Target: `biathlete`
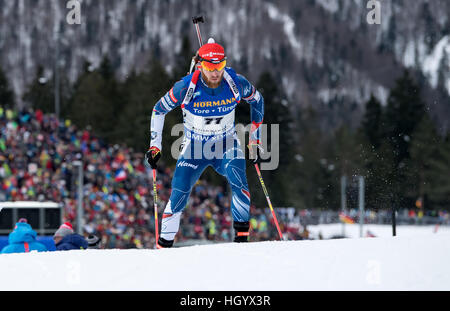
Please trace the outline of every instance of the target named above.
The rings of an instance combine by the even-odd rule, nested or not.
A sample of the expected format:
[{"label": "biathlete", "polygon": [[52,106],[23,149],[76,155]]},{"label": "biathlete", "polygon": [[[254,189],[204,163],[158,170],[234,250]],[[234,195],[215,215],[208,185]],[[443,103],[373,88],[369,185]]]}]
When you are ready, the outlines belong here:
[{"label": "biathlete", "polygon": [[226,66],[226,55],[222,46],[210,39],[198,51],[195,57],[198,64],[195,71],[179,80],[155,105],[151,117],[151,144],[146,154],[146,160],[154,170],[161,156],[162,144],[162,133],[165,115],[179,105],[183,111],[184,133],[182,146],[172,181],[172,192],[163,214],[161,230],[157,244],[157,248],[168,248],[173,246],[175,236],[178,232],[182,213],[186,205],[192,189],[204,170],[210,165],[228,180],[232,190],[231,209],[235,233],[234,242],[247,242],[249,238],[250,196],[246,175],[245,157],[235,130],[235,108],[242,100],[251,105],[251,125],[249,147],[256,162],[258,149],[263,150],[259,137],[264,115],[264,98],[244,76],[238,74],[231,68]]}]

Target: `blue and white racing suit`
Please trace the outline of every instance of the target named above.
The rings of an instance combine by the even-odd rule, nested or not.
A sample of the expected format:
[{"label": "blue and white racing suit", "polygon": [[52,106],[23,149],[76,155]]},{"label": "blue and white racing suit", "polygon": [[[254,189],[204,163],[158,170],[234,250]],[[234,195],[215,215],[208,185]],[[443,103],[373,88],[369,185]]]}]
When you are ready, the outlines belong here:
[{"label": "blue and white racing suit", "polygon": [[202,79],[199,71],[184,77],[173,86],[156,104],[153,110],[151,121],[151,146],[155,146],[162,150],[162,132],[165,114],[180,105],[183,111],[184,133],[182,148],[176,167],[172,181],[172,192],[163,214],[160,237],[169,241],[173,240],[178,231],[182,212],[186,205],[192,189],[204,170],[209,166],[213,167],[215,171],[224,176],[230,185],[232,193],[231,210],[234,222],[248,222],[250,217],[250,195],[247,182],[245,157],[235,130],[235,109],[241,98],[251,105],[251,114],[252,130],[250,139],[259,140],[259,125],[262,124],[264,112],[264,101],[262,96],[246,78],[238,74],[231,68],[227,67],[220,85],[214,89],[208,87]]}]

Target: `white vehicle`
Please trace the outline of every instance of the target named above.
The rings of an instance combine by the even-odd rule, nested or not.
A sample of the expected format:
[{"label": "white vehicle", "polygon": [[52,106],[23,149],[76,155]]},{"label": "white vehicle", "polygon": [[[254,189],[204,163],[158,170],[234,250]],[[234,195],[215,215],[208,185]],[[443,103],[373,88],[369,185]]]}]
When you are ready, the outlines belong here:
[{"label": "white vehicle", "polygon": [[8,202],[0,202],[0,235],[8,235],[12,230],[16,222],[21,218],[26,218],[28,222],[37,233],[42,236],[51,235],[58,229],[63,220],[63,205],[55,202],[21,201],[16,201],[14,202],[10,201]]}]

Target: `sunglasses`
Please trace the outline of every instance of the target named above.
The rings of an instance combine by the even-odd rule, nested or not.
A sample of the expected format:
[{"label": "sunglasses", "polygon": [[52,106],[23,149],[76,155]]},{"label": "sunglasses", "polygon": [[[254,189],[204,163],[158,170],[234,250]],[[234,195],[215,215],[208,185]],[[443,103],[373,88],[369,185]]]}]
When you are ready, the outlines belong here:
[{"label": "sunglasses", "polygon": [[214,70],[220,71],[224,69],[226,65],[226,57],[219,61],[216,61],[208,60],[201,58],[200,57],[201,65],[202,67],[208,71],[216,71]]}]

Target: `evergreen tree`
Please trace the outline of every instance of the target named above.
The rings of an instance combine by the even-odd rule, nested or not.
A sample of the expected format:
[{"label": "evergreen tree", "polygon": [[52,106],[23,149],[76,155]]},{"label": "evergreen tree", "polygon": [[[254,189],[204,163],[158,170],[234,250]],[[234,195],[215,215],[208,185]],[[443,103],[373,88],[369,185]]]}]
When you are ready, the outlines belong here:
[{"label": "evergreen tree", "polygon": [[394,153],[391,145],[385,140],[383,140],[378,149],[373,149],[371,145],[367,144],[364,145],[365,175],[366,179],[365,183],[366,187],[365,196],[365,203],[367,208],[376,210],[383,209],[388,209],[392,208],[392,204],[398,202],[399,192],[399,182],[396,170]]},{"label": "evergreen tree", "polygon": [[367,139],[369,143],[374,149],[378,149],[381,143],[382,137],[382,127],[381,129],[382,113],[383,113],[381,103],[372,94],[369,100],[366,104],[365,109],[365,113],[362,120],[361,125],[361,129],[364,135]]},{"label": "evergreen tree", "polygon": [[[32,109],[40,109],[45,113],[56,113],[55,100],[55,82],[54,75],[47,79],[44,74],[44,69],[42,66],[38,66],[35,77],[23,95],[23,100],[31,105]],[[70,99],[73,94],[72,86],[67,75],[61,75],[60,73],[59,84],[60,103],[59,101],[61,117],[67,116],[67,111]]]},{"label": "evergreen tree", "polygon": [[[118,126],[118,139],[140,152],[144,152],[148,149],[150,141],[150,124],[152,111],[153,107],[158,101],[171,87],[170,79],[167,73],[157,60],[151,60],[146,70],[138,74],[132,73],[122,86],[124,97],[126,101],[118,119],[117,128]],[[170,147],[172,142],[170,134],[172,123],[177,111],[167,113],[163,133],[163,161],[167,163],[173,163],[170,154]]]},{"label": "evergreen tree", "polygon": [[[270,127],[270,125],[279,125],[279,135],[280,163],[286,164],[291,162],[293,155],[293,150],[294,144],[292,132],[293,126],[293,120],[289,110],[289,102],[286,98],[284,92],[276,82],[271,73],[266,71],[262,73],[256,85],[256,87],[264,98],[264,123]],[[268,141],[271,142],[272,140],[270,128],[268,128]]]},{"label": "evergreen tree", "polygon": [[107,83],[97,70],[92,72],[86,72],[81,75],[75,85],[74,95],[71,99],[67,111],[67,117],[73,121],[79,128],[83,128],[90,126],[95,134],[107,142],[111,143],[111,139],[115,136],[114,131],[116,128],[116,116],[112,102],[111,95],[107,91]]},{"label": "evergreen tree", "polygon": [[4,72],[0,66],[0,106],[6,108],[12,108],[15,106],[15,102],[14,93],[10,88],[7,78]]},{"label": "evergreen tree", "polygon": [[367,208],[377,209],[390,207],[391,201],[391,185],[393,177],[392,172],[395,172],[395,166],[392,147],[384,135],[384,130],[383,126],[384,118],[384,112],[379,100],[372,95],[365,106],[365,113],[356,137],[362,148],[360,151],[360,159],[363,165],[364,171],[366,189],[365,196]]},{"label": "evergreen tree", "polygon": [[68,102],[67,107],[64,111],[64,116],[72,120],[80,128],[90,127],[95,134],[109,143],[120,142],[117,132],[120,130],[117,125],[117,116],[121,114],[121,110],[124,102],[118,82],[115,77],[113,68],[107,56],[104,56],[99,67],[95,69],[89,62],[85,62],[83,66],[84,70],[78,78],[73,87],[73,95]]},{"label": "evergreen tree", "polygon": [[[328,168],[332,174],[329,187],[333,190],[329,194],[329,198],[330,206],[340,206],[340,189],[341,177],[346,176],[348,183],[348,189],[352,189],[351,181],[353,177],[361,175],[366,177],[366,173],[363,167],[364,161],[362,155],[363,149],[357,132],[353,130],[347,125],[343,125],[337,129],[332,137],[330,137],[330,142],[326,146],[326,155],[332,158],[329,161]],[[357,204],[355,199],[354,202],[348,202]],[[331,167],[335,168],[331,171]]]},{"label": "evergreen tree", "polygon": [[115,72],[113,67],[109,58],[105,55],[103,58],[97,71],[103,79],[105,85],[104,86],[103,94],[108,97],[112,110],[115,115],[120,115],[125,103],[125,98],[123,98],[120,87],[120,83],[117,80],[115,76]]},{"label": "evergreen tree", "polygon": [[183,77],[187,75],[189,71],[192,58],[195,55],[195,51],[193,51],[190,41],[188,36],[183,36],[182,43],[180,52],[176,55],[174,68],[172,76],[174,82],[178,81]]},{"label": "evergreen tree", "polygon": [[55,113],[54,84],[51,79],[47,79],[44,74],[44,69],[41,65],[37,69],[36,75],[34,79],[23,96],[23,100],[31,104],[32,109],[39,109],[46,113]]},{"label": "evergreen tree", "polygon": [[150,126],[151,104],[148,100],[150,96],[148,87],[149,83],[148,74],[144,73],[137,74],[133,71],[123,83],[121,87],[124,97],[124,103],[120,113],[117,117],[117,129],[115,133],[115,140],[135,149],[140,152],[144,152],[149,143],[147,137]]},{"label": "evergreen tree", "polygon": [[433,122],[427,114],[425,114],[422,120],[412,135],[411,146],[411,158],[408,162],[408,173],[406,181],[409,185],[406,189],[410,190],[405,194],[413,200],[420,198],[424,201],[424,200],[429,198],[429,194],[432,189],[430,188],[432,180],[436,178],[433,173],[441,174],[441,172],[432,172],[431,162],[434,160],[439,148],[439,138]]},{"label": "evergreen tree", "polygon": [[295,154],[294,158],[295,164],[288,170],[283,172],[290,174],[285,178],[289,180],[293,188],[292,193],[294,197],[295,206],[304,209],[321,208],[330,207],[329,202],[324,196],[324,190],[329,186],[328,173],[326,170],[326,163],[321,164],[321,159],[324,159],[325,147],[327,143],[324,139],[324,136],[320,129],[320,119],[316,111],[309,107],[300,111],[297,134],[299,143],[295,145]]},{"label": "evergreen tree", "polygon": [[384,124],[383,123],[385,137],[390,141],[396,155],[397,164],[399,164],[405,159],[409,157],[409,147],[411,136],[417,126],[425,113],[425,106],[421,98],[420,90],[413,80],[408,71],[405,71],[402,77],[396,81],[396,84],[389,94],[386,110]]},{"label": "evergreen tree", "polygon": [[449,210],[450,198],[450,174],[447,173],[450,172],[450,132],[445,139],[440,139],[438,147],[433,157],[429,162],[429,170],[426,176],[430,179],[429,183],[428,192],[430,204],[432,204],[432,208]]},{"label": "evergreen tree", "polygon": [[68,111],[70,103],[70,101],[74,94],[74,91],[73,86],[68,76],[65,74],[60,73],[60,79],[59,77],[60,87],[59,85],[60,93],[60,104],[61,118],[66,118]]},{"label": "evergreen tree", "polygon": [[361,157],[361,146],[358,141],[356,133],[353,133],[347,125],[344,125],[336,130],[333,141],[335,158],[337,165],[337,167],[340,171],[342,175],[349,176],[361,174],[363,173],[361,169],[362,165],[360,155]]},{"label": "evergreen tree", "polygon": [[393,199],[400,206],[407,206],[412,203],[405,201],[407,189],[405,181],[406,176],[407,162],[410,157],[410,144],[411,136],[425,114],[425,106],[421,98],[420,90],[408,72],[409,71],[405,71],[402,77],[397,80],[396,84],[390,93],[382,124],[384,134],[392,149],[394,158],[394,175],[390,181],[390,186],[392,191]]},{"label": "evergreen tree", "polygon": [[[281,206],[288,206],[292,204],[290,199],[292,191],[288,191],[292,184],[289,181],[290,172],[288,168],[290,167],[294,156],[294,142],[292,133],[293,125],[293,121],[289,109],[289,103],[283,91],[278,83],[274,79],[271,73],[266,71],[261,74],[255,87],[259,90],[264,99],[264,122],[267,126],[267,150],[273,153],[278,151],[271,147],[277,140],[279,147],[279,161],[278,168],[273,172],[279,172],[279,174],[265,174],[265,182],[270,185],[273,190],[273,196],[272,201]],[[272,137],[272,133],[271,126],[279,125],[279,137]]]},{"label": "evergreen tree", "polygon": [[97,71],[98,71],[105,81],[110,81],[114,79],[114,71],[112,67],[111,62],[108,56],[104,55],[101,62],[99,67]]}]

